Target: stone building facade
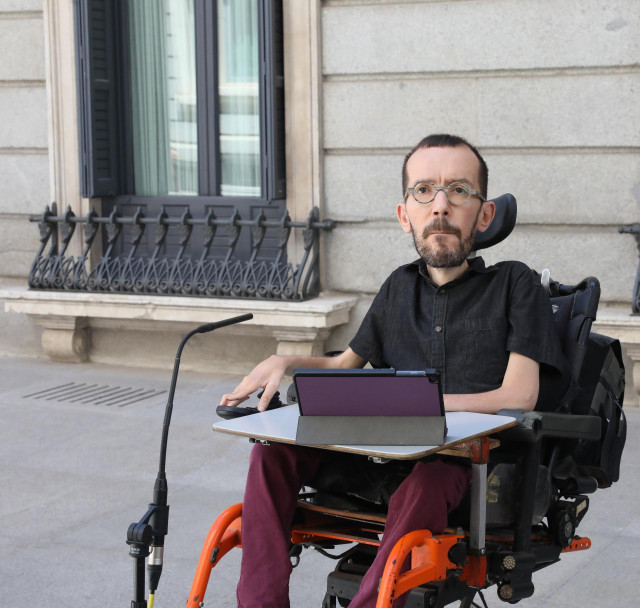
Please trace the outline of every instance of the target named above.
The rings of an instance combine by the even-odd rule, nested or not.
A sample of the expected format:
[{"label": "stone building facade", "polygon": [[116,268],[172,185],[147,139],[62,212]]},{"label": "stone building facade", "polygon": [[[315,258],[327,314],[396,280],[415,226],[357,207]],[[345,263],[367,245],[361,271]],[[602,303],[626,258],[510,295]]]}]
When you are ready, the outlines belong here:
[{"label": "stone building facade", "polygon": [[336,228],[322,236],[321,260],[322,296],[300,303],[146,295],[27,292],[26,277],[39,241],[37,227],[26,220],[53,199],[83,215],[96,201],[82,198],[79,184],[76,55],[72,0],[5,0],[0,3],[0,46],[5,60],[0,67],[0,105],[5,119],[0,126],[0,279],[5,310],[0,315],[0,352],[57,359],[170,367],[178,337],[195,324],[250,311],[256,315],[251,323],[195,340],[184,367],[241,372],[271,352],[317,352],[345,347],[382,281],[393,268],[416,257],[412,244],[398,229],[394,208],[400,197],[400,168],[404,153],[426,133],[453,131],[478,145],[490,166],[489,195],[512,192],[518,200],[518,225],[508,240],[484,253],[486,260],[520,259],[536,269],[549,268],[553,277],[570,284],[592,274],[600,279],[603,294],[597,328],[622,339],[631,367],[640,359],[640,322],[629,313],[639,255],[633,237],[618,233],[618,228],[638,221],[640,198],[640,76],[640,4],[634,0],[285,0],[283,6],[287,207],[293,220],[303,220],[315,205],[323,218],[336,220]]}]

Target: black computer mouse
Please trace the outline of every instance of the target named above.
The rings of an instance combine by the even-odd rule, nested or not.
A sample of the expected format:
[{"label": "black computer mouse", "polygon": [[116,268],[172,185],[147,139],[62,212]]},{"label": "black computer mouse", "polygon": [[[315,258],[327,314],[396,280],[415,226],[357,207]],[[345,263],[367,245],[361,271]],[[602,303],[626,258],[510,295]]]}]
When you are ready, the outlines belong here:
[{"label": "black computer mouse", "polygon": [[[215,409],[218,416],[224,419],[231,419],[254,414],[259,413],[258,407],[234,406],[224,406],[220,405]],[[269,403],[266,411],[273,410],[283,406],[283,404],[280,399],[280,394],[277,390]],[[257,396],[259,400],[265,391],[260,391]]]}]

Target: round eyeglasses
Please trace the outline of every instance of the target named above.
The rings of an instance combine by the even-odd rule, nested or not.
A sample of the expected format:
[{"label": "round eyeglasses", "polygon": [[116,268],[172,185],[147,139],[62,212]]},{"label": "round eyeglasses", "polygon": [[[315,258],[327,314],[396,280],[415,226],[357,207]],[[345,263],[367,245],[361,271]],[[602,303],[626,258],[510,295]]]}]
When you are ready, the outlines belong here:
[{"label": "round eyeglasses", "polygon": [[469,201],[472,196],[477,196],[482,202],[487,200],[478,190],[471,189],[466,183],[460,182],[454,182],[444,187],[439,187],[427,181],[417,182],[413,187],[406,189],[405,197],[410,191],[417,203],[424,204],[428,204],[432,202],[437,195],[438,191],[444,191],[449,203],[456,206],[463,205]]}]

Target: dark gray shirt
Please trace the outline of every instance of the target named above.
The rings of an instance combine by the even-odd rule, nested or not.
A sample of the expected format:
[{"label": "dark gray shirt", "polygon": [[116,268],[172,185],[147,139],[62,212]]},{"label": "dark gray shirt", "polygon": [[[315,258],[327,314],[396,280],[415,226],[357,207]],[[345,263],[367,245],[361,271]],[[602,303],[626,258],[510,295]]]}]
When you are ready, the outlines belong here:
[{"label": "dark gray shirt", "polygon": [[382,286],[350,345],[353,351],[376,367],[391,367],[397,369],[419,369],[434,368],[440,371],[444,393],[477,393],[499,388],[502,383],[510,351],[517,352],[539,362],[541,366],[541,396],[548,400],[550,392],[563,393],[568,381],[566,364],[554,326],[551,305],[548,296],[530,269],[524,263],[509,261],[486,267],[482,258],[469,259],[470,269],[453,282],[438,286],[431,281],[422,262],[418,261],[402,266],[392,273]]}]

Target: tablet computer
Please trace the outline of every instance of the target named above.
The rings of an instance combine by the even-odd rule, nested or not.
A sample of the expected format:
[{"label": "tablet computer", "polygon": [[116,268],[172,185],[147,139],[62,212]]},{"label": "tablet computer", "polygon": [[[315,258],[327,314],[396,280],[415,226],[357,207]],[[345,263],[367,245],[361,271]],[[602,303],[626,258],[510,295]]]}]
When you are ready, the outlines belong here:
[{"label": "tablet computer", "polygon": [[300,443],[317,444],[336,443],[406,445],[441,444],[446,433],[444,405],[439,374],[437,370],[353,369],[297,369],[293,374],[300,414],[298,437]]}]

